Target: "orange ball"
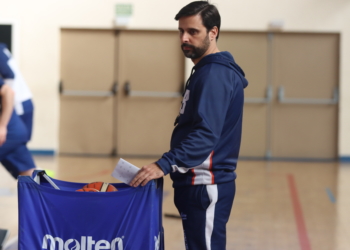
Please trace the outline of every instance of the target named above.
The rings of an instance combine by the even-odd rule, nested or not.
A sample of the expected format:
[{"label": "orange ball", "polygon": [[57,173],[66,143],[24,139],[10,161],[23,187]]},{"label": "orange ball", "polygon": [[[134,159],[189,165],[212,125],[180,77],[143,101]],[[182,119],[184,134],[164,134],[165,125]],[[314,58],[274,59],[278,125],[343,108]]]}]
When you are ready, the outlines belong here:
[{"label": "orange ball", "polygon": [[108,183],[104,182],[93,182],[88,184],[82,187],[85,188],[92,188],[98,190],[100,192],[110,192],[119,191],[114,186]]},{"label": "orange ball", "polygon": [[84,188],[84,187],[81,189],[79,189],[75,191],[84,192],[99,192],[97,189],[93,188]]}]

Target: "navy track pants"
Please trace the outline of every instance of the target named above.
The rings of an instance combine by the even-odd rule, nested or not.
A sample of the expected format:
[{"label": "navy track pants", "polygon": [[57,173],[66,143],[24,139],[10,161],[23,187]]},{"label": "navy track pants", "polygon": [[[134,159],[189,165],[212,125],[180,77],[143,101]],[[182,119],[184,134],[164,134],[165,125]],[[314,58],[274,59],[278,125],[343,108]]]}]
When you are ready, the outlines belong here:
[{"label": "navy track pants", "polygon": [[235,181],[230,182],[211,185],[198,185],[182,187],[176,187],[174,190],[174,201],[182,219],[182,222],[184,231],[185,245],[187,250],[226,250],[226,225],[228,221],[232,207],[235,194]]}]

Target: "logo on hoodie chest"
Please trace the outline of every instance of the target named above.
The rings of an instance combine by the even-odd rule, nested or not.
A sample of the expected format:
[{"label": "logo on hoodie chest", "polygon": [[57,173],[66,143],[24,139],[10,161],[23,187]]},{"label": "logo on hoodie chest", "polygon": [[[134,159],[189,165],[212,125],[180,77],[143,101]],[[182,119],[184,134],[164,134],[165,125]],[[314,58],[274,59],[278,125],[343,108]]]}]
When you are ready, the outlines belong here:
[{"label": "logo on hoodie chest", "polygon": [[184,114],[185,109],[186,107],[186,103],[189,99],[190,95],[190,90],[187,89],[185,93],[182,101],[182,105],[180,110],[180,114]]}]

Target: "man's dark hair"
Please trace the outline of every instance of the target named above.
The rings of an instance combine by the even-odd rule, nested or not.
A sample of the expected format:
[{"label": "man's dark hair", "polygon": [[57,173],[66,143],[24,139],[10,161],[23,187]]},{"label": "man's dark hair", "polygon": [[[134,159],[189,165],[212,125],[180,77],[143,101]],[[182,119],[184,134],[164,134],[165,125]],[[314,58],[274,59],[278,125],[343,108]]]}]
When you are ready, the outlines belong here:
[{"label": "man's dark hair", "polygon": [[216,39],[217,40],[219,36],[220,30],[221,18],[219,13],[216,7],[208,2],[209,1],[194,1],[182,8],[175,17],[175,21],[176,19],[178,21],[181,17],[185,17],[195,15],[200,15],[202,19],[203,24],[206,28],[208,33],[215,25],[218,29],[218,33]]}]

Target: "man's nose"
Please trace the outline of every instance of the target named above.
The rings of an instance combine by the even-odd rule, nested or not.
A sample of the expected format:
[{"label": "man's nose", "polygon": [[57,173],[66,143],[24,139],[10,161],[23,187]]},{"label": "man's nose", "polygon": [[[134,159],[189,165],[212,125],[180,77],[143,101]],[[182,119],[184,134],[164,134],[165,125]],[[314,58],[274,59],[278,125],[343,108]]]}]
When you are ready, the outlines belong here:
[{"label": "man's nose", "polygon": [[189,37],[187,33],[185,32],[181,35],[180,40],[181,38],[181,43],[188,43],[189,41]]}]

